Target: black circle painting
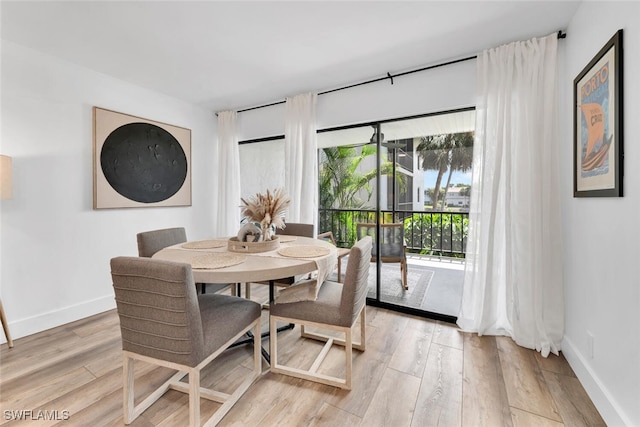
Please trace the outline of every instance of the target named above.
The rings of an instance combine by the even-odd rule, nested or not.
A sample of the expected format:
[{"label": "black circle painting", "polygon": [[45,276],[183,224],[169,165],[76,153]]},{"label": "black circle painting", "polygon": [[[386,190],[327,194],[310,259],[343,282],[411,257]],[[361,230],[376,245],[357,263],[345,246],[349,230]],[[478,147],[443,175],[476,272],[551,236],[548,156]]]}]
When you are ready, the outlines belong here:
[{"label": "black circle painting", "polygon": [[174,136],[164,129],[149,123],[136,122],[123,125],[112,131],[106,138],[101,150],[100,161],[102,171],[108,183],[117,193],[130,200],[143,203],[156,203],[166,200],[178,192],[184,183],[187,176],[187,158],[183,149]]}]

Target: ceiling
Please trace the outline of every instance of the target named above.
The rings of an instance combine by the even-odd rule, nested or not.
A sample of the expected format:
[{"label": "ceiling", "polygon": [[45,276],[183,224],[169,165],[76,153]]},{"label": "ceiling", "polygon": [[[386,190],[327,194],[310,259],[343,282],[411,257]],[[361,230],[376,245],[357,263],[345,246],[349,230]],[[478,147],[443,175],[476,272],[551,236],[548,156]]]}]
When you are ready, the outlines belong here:
[{"label": "ceiling", "polygon": [[565,29],[580,1],[302,1],[195,1],[1,1],[0,8],[0,25],[2,39],[26,46],[134,84],[216,111],[245,108],[277,101],[302,92],[321,91],[467,56],[511,41],[543,36]]}]

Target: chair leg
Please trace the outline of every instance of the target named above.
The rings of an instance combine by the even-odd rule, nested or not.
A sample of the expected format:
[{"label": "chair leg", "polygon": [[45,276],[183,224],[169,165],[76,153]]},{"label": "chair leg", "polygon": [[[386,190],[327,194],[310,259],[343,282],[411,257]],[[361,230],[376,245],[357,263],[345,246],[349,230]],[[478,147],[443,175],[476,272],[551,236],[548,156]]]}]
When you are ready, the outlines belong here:
[{"label": "chair leg", "polygon": [[[171,387],[172,383],[176,382],[185,376],[187,372],[183,371],[179,371],[152,392],[149,395],[136,405],[134,401],[134,363],[136,359],[144,361],[150,361],[154,363],[152,358],[147,358],[123,350],[123,393],[124,423],[127,425],[131,423],[141,414],[161,397]],[[159,365],[169,367],[172,369],[177,369],[176,367],[167,365]]]},{"label": "chair leg", "polygon": [[337,263],[337,273],[338,275],[337,282],[342,283],[341,266],[341,260],[342,259],[338,258]]},{"label": "chair leg", "polygon": [[364,352],[366,349],[366,306],[364,306],[361,311],[360,316],[360,342],[357,344],[352,344],[353,348]]},{"label": "chair leg", "polygon": [[199,369],[190,369],[189,372],[189,379],[188,377],[189,385],[189,412],[190,426],[200,427],[200,373]]},{"label": "chair leg", "polygon": [[[248,326],[231,338],[216,351],[200,362],[197,366],[193,367],[150,357],[123,350],[123,383],[124,421],[127,425],[132,422],[166,393],[170,389],[189,394],[189,426],[200,426],[201,411],[200,406],[200,399],[204,398],[222,404],[204,424],[205,427],[216,426],[262,373],[261,336],[260,332],[261,328],[260,318],[258,318]],[[254,336],[254,369],[235,390],[232,394],[225,393],[200,386],[201,370],[208,365],[220,354],[249,330],[253,330]],[[175,374],[149,394],[136,406],[134,400],[134,360],[138,360],[175,370]],[[188,374],[188,382],[181,381]]]},{"label": "chair leg", "polygon": [[124,424],[129,425],[134,419],[134,368],[134,360],[124,355],[123,358],[123,394]]},{"label": "chair leg", "polygon": [[270,364],[273,369],[277,364],[277,334],[276,321],[274,317],[270,315],[269,318],[269,342],[270,360]]},{"label": "chair leg", "polygon": [[254,341],[253,345],[254,349],[254,370],[256,373],[256,377],[262,375],[262,359],[261,326],[261,322],[257,321],[254,327],[254,331],[253,333],[254,337]]},{"label": "chair leg", "polygon": [[[270,342],[271,372],[290,376],[333,386],[348,390],[351,389],[351,381],[353,361],[353,348],[360,349],[360,347],[364,348],[364,342],[354,345],[352,331],[352,327],[338,327],[274,316],[270,316]],[[321,334],[306,332],[304,336],[313,339],[324,341],[325,345],[309,369],[301,369],[279,364],[277,350],[277,336],[275,332],[277,328],[277,321],[293,321],[301,325],[305,323],[311,326],[338,331],[344,333],[344,340],[328,336]],[[328,353],[331,345],[339,345],[345,347],[345,374],[344,378],[334,377],[316,372]],[[361,339],[365,338],[363,330],[365,328],[361,325]],[[364,326],[365,323],[365,317],[361,314],[361,321]]]},{"label": "chair leg", "polygon": [[352,365],[352,330],[353,329],[349,328],[345,330],[345,349],[346,361],[345,384],[345,389],[351,390]]},{"label": "chair leg", "polygon": [[406,259],[403,259],[401,262],[402,287],[406,290],[408,290],[407,275],[407,266]]}]

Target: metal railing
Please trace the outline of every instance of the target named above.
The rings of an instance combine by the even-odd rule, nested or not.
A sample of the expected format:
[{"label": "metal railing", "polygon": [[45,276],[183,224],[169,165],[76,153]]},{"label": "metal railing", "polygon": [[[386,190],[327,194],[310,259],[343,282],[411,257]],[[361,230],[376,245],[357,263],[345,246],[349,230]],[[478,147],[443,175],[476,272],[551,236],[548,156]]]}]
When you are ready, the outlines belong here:
[{"label": "metal railing", "polygon": [[[464,258],[468,231],[469,216],[467,212],[417,211],[380,211],[380,217],[381,223],[404,223],[405,237],[408,252],[423,254]],[[351,247],[356,240],[356,224],[361,223],[375,223],[376,217],[376,211],[363,209],[319,209],[319,225],[318,232],[332,231],[338,246],[343,247]]]}]

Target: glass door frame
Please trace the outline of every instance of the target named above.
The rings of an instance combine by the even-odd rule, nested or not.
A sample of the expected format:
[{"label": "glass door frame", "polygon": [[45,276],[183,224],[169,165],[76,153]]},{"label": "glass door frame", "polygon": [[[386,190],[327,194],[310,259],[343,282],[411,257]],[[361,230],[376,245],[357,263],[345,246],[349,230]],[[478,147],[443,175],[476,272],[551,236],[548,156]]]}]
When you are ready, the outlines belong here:
[{"label": "glass door frame", "polygon": [[[381,187],[382,178],[381,169],[382,161],[381,150],[382,146],[381,133],[382,124],[393,122],[461,112],[466,111],[475,110],[475,107],[463,108],[432,113],[395,118],[322,129],[316,131],[319,133],[331,132],[361,127],[370,126],[375,129],[376,142],[376,193],[375,197],[376,201],[375,211],[376,225],[376,253],[380,253],[380,221],[383,210],[380,205],[381,203]],[[382,270],[382,263],[378,256],[376,263],[376,298],[367,297],[366,300],[367,305],[383,308],[407,314],[455,324],[457,321],[457,317],[384,301],[380,299],[381,285],[380,279]],[[395,176],[393,177],[394,187],[393,191],[394,197],[392,204],[392,215],[394,219],[396,213],[395,186]],[[318,163],[320,162],[320,156],[318,156]]]}]

